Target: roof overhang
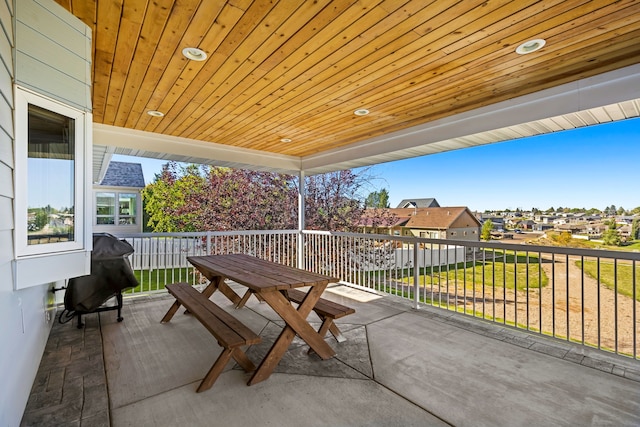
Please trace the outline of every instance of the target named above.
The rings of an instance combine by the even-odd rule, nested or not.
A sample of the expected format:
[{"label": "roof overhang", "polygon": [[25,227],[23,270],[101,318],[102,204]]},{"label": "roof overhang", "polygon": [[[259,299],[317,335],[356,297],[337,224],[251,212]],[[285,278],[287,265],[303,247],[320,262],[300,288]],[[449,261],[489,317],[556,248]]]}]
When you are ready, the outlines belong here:
[{"label": "roof overhang", "polygon": [[289,156],[207,142],[94,123],[94,182],[104,166],[106,158],[114,154],[132,155],[173,161],[297,174],[301,172],[310,175],[359,167],[515,139],[626,119],[640,116],[640,64],[631,66],[508,100],[363,141],[341,148],[304,157]]}]

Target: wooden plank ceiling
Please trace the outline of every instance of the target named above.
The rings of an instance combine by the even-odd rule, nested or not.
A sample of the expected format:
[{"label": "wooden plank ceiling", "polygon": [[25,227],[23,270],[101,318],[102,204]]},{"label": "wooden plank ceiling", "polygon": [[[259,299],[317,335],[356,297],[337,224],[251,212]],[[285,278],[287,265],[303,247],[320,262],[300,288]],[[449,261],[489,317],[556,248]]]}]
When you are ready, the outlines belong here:
[{"label": "wooden plank ceiling", "polygon": [[[474,0],[361,0],[270,1],[266,0],[55,0],[93,29],[93,118],[98,123],[301,157],[349,145],[360,141],[640,62],[640,2],[632,0],[607,1],[561,0],[478,1]],[[538,52],[520,56],[514,52],[519,43],[538,38],[546,39],[546,45]],[[184,47],[200,47],[208,56],[204,62],[189,61],[181,54]],[[355,109],[371,110],[367,116],[354,115]],[[162,111],[165,117],[151,117],[148,110]]]}]

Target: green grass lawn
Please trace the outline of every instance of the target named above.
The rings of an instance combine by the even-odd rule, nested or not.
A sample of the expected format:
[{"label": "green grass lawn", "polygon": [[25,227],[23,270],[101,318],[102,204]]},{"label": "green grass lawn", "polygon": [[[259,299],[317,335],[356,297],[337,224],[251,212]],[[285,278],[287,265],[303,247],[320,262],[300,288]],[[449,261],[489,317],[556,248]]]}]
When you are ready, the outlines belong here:
[{"label": "green grass lawn", "polygon": [[[454,264],[446,266],[422,269],[418,280],[420,286],[441,285],[446,286],[447,282],[451,285],[463,285],[469,289],[481,287],[484,283],[485,287],[504,287],[512,289],[524,290],[543,287],[548,284],[548,279],[545,273],[539,266],[539,257],[517,253],[510,251],[504,253],[500,251],[495,251],[495,261],[488,260]],[[413,283],[413,274],[407,276],[409,283]]]},{"label": "green grass lawn", "polygon": [[[614,273],[614,262],[600,262],[600,282],[610,289],[614,290],[616,286],[615,278],[617,277],[617,291],[626,296],[633,298],[633,272],[632,265],[621,262],[617,264],[617,274]],[[587,275],[597,280],[598,276],[597,265],[597,261],[586,260],[584,263],[584,270]],[[640,301],[640,268],[636,267],[635,275],[636,291],[636,300]],[[576,265],[580,268],[582,267],[582,261],[576,261]]]},{"label": "green grass lawn", "polygon": [[124,293],[137,293],[161,290],[165,288],[165,283],[168,284],[178,282],[183,282],[194,283],[194,273],[195,269],[191,267],[184,268],[163,269],[147,270],[135,270],[134,274],[140,285],[133,289],[128,290]]}]

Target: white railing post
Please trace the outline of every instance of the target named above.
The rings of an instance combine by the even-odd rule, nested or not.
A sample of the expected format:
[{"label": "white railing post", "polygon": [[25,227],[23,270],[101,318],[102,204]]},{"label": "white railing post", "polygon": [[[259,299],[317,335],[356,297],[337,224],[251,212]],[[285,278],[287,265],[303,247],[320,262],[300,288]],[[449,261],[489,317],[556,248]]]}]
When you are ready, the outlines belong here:
[{"label": "white railing post", "polygon": [[305,174],[303,170],[300,170],[299,175],[298,198],[298,229],[297,252],[297,267],[301,269],[305,269],[304,258],[304,238],[303,231],[305,227]]},{"label": "white railing post", "polygon": [[419,307],[419,274],[418,255],[419,242],[415,239],[413,241],[413,283],[414,291],[413,308],[417,310],[421,307]]}]

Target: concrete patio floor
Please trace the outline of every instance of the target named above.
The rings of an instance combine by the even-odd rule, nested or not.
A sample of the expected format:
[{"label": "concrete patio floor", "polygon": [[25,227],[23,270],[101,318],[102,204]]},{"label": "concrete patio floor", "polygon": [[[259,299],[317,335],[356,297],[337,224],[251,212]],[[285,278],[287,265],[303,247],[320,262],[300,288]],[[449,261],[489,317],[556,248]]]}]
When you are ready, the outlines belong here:
[{"label": "concrete patio floor", "polygon": [[[168,325],[159,322],[173,300],[168,294],[125,299],[124,321],[119,324],[113,311],[87,315],[85,329],[77,329],[75,323],[54,324],[21,425],[28,426],[276,426],[509,426],[591,425],[640,426],[640,362],[592,349],[490,323],[432,307],[413,310],[409,302],[389,295],[365,303],[327,291],[324,297],[355,308],[357,313],[337,321],[348,340],[338,344],[332,337],[326,338],[338,356],[325,362],[315,355],[307,355],[305,343],[296,339],[270,378],[251,387],[245,385],[250,376],[231,362],[211,389],[202,393],[194,392],[220,351],[214,339],[192,316],[176,315]],[[213,299],[264,338],[246,353],[255,362],[261,360],[283,325],[269,306],[252,298],[244,309],[236,310],[222,295],[215,294]]]}]

